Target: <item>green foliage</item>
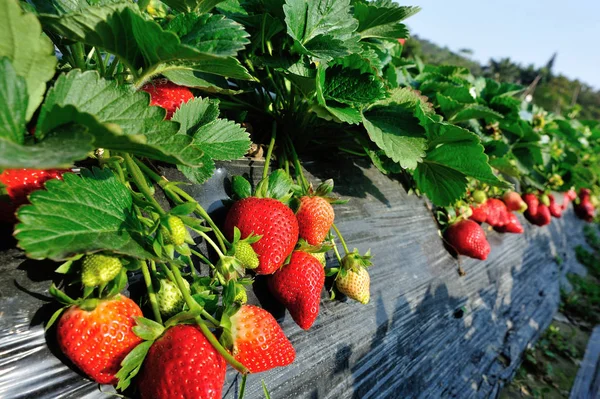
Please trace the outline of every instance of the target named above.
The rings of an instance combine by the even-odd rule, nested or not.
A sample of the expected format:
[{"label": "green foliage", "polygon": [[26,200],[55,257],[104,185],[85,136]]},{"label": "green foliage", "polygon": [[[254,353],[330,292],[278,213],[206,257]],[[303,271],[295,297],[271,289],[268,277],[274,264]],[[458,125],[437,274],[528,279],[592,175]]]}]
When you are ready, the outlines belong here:
[{"label": "green foliage", "polygon": [[38,259],[50,258],[57,261],[64,260],[77,253],[89,253],[101,250],[134,257],[152,258],[145,248],[142,226],[133,213],[133,201],[130,191],[115,176],[109,169],[100,170],[96,168],[91,171],[82,168],[81,176],[69,173],[63,175],[64,181],[53,180],[48,182],[46,186],[47,190],[37,191],[31,195],[31,204],[20,208],[18,215],[20,221],[15,230],[15,235],[19,242],[20,247],[24,249],[31,258]]}]

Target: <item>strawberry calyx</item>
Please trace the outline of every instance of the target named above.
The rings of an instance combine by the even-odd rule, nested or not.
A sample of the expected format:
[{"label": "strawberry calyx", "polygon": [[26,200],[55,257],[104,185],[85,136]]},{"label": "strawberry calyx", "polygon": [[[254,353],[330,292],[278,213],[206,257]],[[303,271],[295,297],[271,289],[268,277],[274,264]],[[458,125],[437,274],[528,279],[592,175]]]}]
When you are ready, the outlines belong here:
[{"label": "strawberry calyx", "polygon": [[341,270],[349,270],[358,271],[362,267],[367,268],[372,266],[374,264],[370,261],[372,257],[370,249],[363,255],[361,255],[358,249],[354,248],[352,252],[346,254],[342,259]]}]

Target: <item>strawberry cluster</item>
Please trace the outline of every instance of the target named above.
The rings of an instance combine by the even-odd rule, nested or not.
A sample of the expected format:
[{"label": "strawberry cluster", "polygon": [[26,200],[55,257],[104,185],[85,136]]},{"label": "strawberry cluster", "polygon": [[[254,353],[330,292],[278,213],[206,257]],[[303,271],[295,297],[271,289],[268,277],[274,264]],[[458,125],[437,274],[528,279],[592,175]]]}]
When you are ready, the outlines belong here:
[{"label": "strawberry cluster", "polygon": [[[522,234],[524,230],[515,212],[522,213],[529,222],[537,226],[544,226],[550,224],[552,217],[560,218],[570,202],[576,200],[576,193],[572,190],[564,193],[562,205],[556,202],[554,195],[541,192],[536,193],[530,192],[521,195],[514,191],[506,191],[501,198],[488,198],[482,190],[477,190],[472,195],[473,205],[458,210],[459,215],[445,230],[444,237],[447,243],[459,254],[482,260],[486,259],[491,250],[484,231],[480,225],[487,222],[496,232]],[[590,191],[586,189],[581,189],[579,198],[575,203],[575,213],[581,218],[587,221],[592,221],[594,217],[594,207],[591,201]]]}]

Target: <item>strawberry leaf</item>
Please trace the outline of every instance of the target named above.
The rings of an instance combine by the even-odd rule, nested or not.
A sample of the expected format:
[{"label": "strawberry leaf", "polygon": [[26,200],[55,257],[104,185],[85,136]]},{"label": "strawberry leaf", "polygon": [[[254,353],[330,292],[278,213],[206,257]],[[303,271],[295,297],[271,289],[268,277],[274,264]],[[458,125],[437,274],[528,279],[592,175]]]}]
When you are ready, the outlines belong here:
[{"label": "strawberry leaf", "polygon": [[179,166],[180,170],[191,180],[196,183],[202,183],[212,176],[215,168],[214,160],[232,160],[242,157],[246,153],[250,146],[249,134],[239,125],[231,121],[218,118],[219,112],[218,101],[205,98],[195,98],[180,107],[173,117],[173,121],[180,122],[179,135],[193,138],[193,146],[203,152],[202,165],[197,167]]},{"label": "strawberry leaf", "polygon": [[438,124],[435,139],[430,143],[430,147],[425,158],[417,167],[414,174],[414,178],[419,189],[426,194],[437,206],[447,206],[463,196],[467,188],[467,175],[485,183],[504,188],[508,188],[512,186],[494,175],[488,163],[488,158],[477,136],[467,130],[452,125]]},{"label": "strawberry leaf", "polygon": [[317,87],[322,93],[324,100],[331,101],[352,106],[358,107],[370,104],[385,97],[385,91],[383,86],[383,82],[374,75],[370,73],[362,73],[358,70],[354,69],[346,68],[336,65],[325,70],[325,68],[319,68],[317,76]]},{"label": "strawberry leaf", "polygon": [[194,11],[200,14],[205,13],[211,10],[218,4],[225,0],[163,0],[163,2],[172,8],[178,11],[183,13],[190,12]]},{"label": "strawberry leaf", "polygon": [[103,79],[94,71],[82,72],[75,70],[60,77],[48,92],[37,123],[36,136],[43,137],[49,130],[66,123],[75,122],[88,127],[89,133],[94,135],[94,147],[125,151],[158,160],[178,164],[198,165],[202,163],[203,157],[202,151],[192,144],[193,139],[185,135],[176,135],[178,127],[176,123],[164,120],[165,111],[158,107],[149,107],[149,95],[144,92],[133,92],[129,88],[119,86],[114,82]]},{"label": "strawberry leaf", "polygon": [[54,180],[46,182],[46,190],[36,191],[30,195],[31,205],[21,207],[18,212],[19,223],[16,227],[14,234],[18,241],[18,245],[32,258],[37,259],[48,258],[57,261],[66,260],[74,254],[103,251],[126,255],[136,258],[155,258],[145,248],[143,236],[144,231],[133,211],[133,202],[130,191],[116,177],[110,170],[94,168],[93,170],[82,169],[80,176],[70,173],[63,174],[64,181]]},{"label": "strawberry leaf", "polygon": [[182,44],[195,48],[199,51],[223,57],[230,56],[236,56],[239,51],[244,49],[245,45],[251,43],[248,39],[249,34],[244,30],[243,26],[232,20],[220,15],[205,14],[201,15],[192,13],[188,14],[179,14],[165,27],[170,31],[176,33],[179,37]]},{"label": "strawberry leaf", "polygon": [[26,119],[29,120],[41,102],[46,88],[46,82],[54,76],[57,61],[54,52],[54,46],[47,36],[43,33],[40,23],[32,13],[23,13],[17,0],[7,0],[0,3],[0,56],[9,58],[17,74],[25,79],[29,98],[27,106]]},{"label": "strawberry leaf", "polygon": [[466,121],[470,119],[503,119],[503,115],[483,105],[475,104],[471,104],[462,109],[452,116],[449,120],[453,123],[457,123]]},{"label": "strawberry leaf", "polygon": [[26,114],[28,102],[27,88],[25,79],[17,75],[9,59],[3,56],[0,60],[0,138],[19,144],[24,144],[25,134]]},{"label": "strawberry leaf", "polygon": [[338,57],[342,57],[354,51],[360,51],[358,44],[359,37],[355,33],[358,23],[350,13],[351,7],[351,0],[286,0],[283,7],[288,34],[296,41],[298,51],[317,59],[328,60]]},{"label": "strawberry leaf", "polygon": [[6,139],[0,137],[0,168],[12,169],[21,168],[47,169],[54,168],[66,168],[71,166],[74,161],[85,159],[94,148],[92,145],[93,138],[83,126],[70,124],[66,124],[59,127],[49,133],[40,141],[34,145],[20,145]]},{"label": "strawberry leaf", "polygon": [[190,69],[172,69],[174,70],[163,71],[163,75],[171,81],[179,85],[185,86],[202,90],[209,93],[229,94],[234,95],[243,93],[243,90],[236,90],[229,88],[227,80],[223,76],[218,76],[203,72]]},{"label": "strawberry leaf", "polygon": [[389,7],[380,7],[361,1],[357,1],[354,5],[354,16],[359,22],[359,26],[357,30],[362,38],[368,38],[391,39],[395,40],[408,37],[408,31],[405,25],[399,22],[415,14],[420,11],[420,7],[399,7],[395,4]]},{"label": "strawberry leaf", "polygon": [[252,195],[252,190],[250,182],[242,176],[232,176],[232,189],[233,193],[236,197],[236,199],[241,199],[249,197]]},{"label": "strawberry leaf", "polygon": [[55,33],[70,39],[80,41],[89,45],[101,48],[117,56],[135,73],[140,70],[144,71],[153,70],[156,74],[156,69],[160,66],[160,70],[175,69],[181,64],[192,63],[186,68],[209,72],[224,76],[233,76],[233,71],[237,75],[248,76],[246,71],[235,58],[221,58],[209,53],[203,52],[194,47],[183,44],[174,32],[166,31],[156,22],[145,18],[133,4],[119,3],[87,8],[83,11],[69,13],[61,16],[49,15],[41,15],[40,19],[46,28]]},{"label": "strawberry leaf", "polygon": [[384,151],[386,155],[394,161],[399,163],[403,168],[414,169],[423,158],[427,147],[427,142],[424,128],[420,124],[419,119],[414,116],[413,107],[407,103],[395,103],[393,102],[388,105],[371,107],[362,114],[363,124],[373,142]]},{"label": "strawberry leaf", "polygon": [[136,346],[123,360],[121,364],[121,367],[116,376],[119,381],[117,385],[117,389],[124,390],[129,387],[131,381],[139,372],[147,354],[154,341],[144,341]]}]

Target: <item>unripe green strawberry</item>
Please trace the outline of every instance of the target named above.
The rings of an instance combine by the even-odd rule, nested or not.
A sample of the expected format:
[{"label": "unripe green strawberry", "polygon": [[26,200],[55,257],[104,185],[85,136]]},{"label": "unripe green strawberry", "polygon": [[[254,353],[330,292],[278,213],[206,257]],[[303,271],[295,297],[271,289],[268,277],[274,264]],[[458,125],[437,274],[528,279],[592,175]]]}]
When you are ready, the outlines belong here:
[{"label": "unripe green strawberry", "polygon": [[115,278],[120,273],[122,266],[120,259],[116,257],[99,254],[86,255],[82,263],[82,282],[85,287],[94,287],[106,284]]},{"label": "unripe green strawberry", "polygon": [[476,203],[481,204],[485,203],[487,200],[487,196],[485,192],[481,190],[477,190],[472,193],[473,199]]},{"label": "unripe green strawberry", "polygon": [[[168,318],[182,311],[185,302],[182,293],[175,283],[167,279],[160,279],[160,289],[157,295],[158,304],[161,315]],[[187,289],[191,288],[186,280],[183,280]]]},{"label": "unripe green strawberry", "polygon": [[337,289],[342,293],[355,300],[363,304],[368,304],[370,297],[370,277],[365,267],[360,267],[355,271],[351,269],[346,271],[345,275],[341,274],[337,277],[336,282]]},{"label": "unripe green strawberry", "polygon": [[247,295],[246,290],[240,287],[237,291],[235,296],[234,301],[239,303],[242,304],[246,304],[247,302]]},{"label": "unripe green strawberry", "polygon": [[316,252],[314,253],[310,253],[310,255],[311,255],[317,259],[323,266],[326,266],[326,257],[325,252]]},{"label": "unripe green strawberry", "polygon": [[184,223],[179,217],[175,216],[169,216],[167,222],[169,229],[164,228],[163,232],[166,244],[181,245],[185,242],[186,233],[186,229]]},{"label": "unripe green strawberry", "polygon": [[256,269],[259,265],[259,260],[257,254],[249,243],[245,241],[239,241],[235,246],[235,257],[243,264],[245,268],[252,269]]}]

